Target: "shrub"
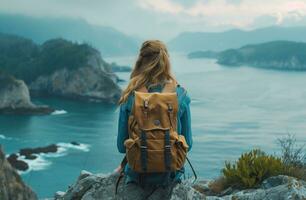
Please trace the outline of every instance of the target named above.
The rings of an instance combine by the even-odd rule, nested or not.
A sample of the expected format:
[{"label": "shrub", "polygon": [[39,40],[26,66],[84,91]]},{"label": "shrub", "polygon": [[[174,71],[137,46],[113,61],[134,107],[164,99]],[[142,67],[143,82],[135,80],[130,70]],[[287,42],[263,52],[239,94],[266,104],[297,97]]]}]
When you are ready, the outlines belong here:
[{"label": "shrub", "polygon": [[287,137],[282,138],[278,139],[278,143],[281,148],[282,155],[281,158],[284,164],[288,166],[301,167],[305,166],[306,160],[306,152],[304,152],[304,146],[306,145],[298,146],[296,143],[296,138],[292,135],[289,134]]},{"label": "shrub", "polygon": [[288,136],[280,139],[278,139],[278,143],[281,148],[282,155],[281,156],[282,161],[286,167],[284,174],[290,176],[295,177],[299,179],[306,180],[306,154],[305,150],[304,145],[299,146],[295,143],[297,142],[295,137],[294,136],[289,134]]},{"label": "shrub", "polygon": [[263,180],[272,176],[280,175],[280,174],[289,176],[304,180],[306,181],[306,152],[304,147],[305,145],[298,146],[296,143],[297,142],[294,136],[288,134],[288,136],[277,140],[281,150],[281,156],[274,156],[265,154],[264,152],[258,149],[253,150],[247,153],[242,154],[240,158],[233,164],[226,162],[224,167],[222,171],[222,176],[210,183],[209,187],[212,192],[216,193],[220,193],[228,187],[232,187],[237,189],[241,189],[252,188],[259,186]]},{"label": "shrub", "polygon": [[280,175],[285,171],[285,167],[281,159],[270,155],[266,155],[262,150],[256,149],[246,153],[242,154],[236,163],[232,164],[229,162],[225,162],[225,168],[222,170],[227,186],[231,186],[235,188],[252,188],[257,186],[265,179],[271,176]]}]

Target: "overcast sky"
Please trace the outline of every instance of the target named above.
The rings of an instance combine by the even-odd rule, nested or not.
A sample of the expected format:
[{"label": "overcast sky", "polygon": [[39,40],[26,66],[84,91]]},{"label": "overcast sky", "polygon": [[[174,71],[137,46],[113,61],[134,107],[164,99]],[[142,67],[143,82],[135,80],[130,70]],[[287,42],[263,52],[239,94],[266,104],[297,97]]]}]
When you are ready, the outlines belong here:
[{"label": "overcast sky", "polygon": [[4,13],[23,14],[31,16],[64,17],[82,18],[93,24],[111,26],[127,34],[143,38],[155,38],[168,39],[173,37],[179,33],[185,31],[220,31],[232,28],[251,29],[273,25],[283,25],[287,26],[306,25],[306,0],[0,0],[0,12]]}]

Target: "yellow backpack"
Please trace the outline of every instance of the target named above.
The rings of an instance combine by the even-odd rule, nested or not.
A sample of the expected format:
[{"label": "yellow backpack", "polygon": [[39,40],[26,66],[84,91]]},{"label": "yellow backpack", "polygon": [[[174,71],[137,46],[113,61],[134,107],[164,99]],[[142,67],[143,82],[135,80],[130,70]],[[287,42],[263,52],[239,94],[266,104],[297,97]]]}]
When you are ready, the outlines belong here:
[{"label": "yellow backpack", "polygon": [[126,150],[126,157],[130,168],[136,172],[142,173],[167,172],[177,171],[183,167],[185,162],[188,149],[188,146],[184,136],[177,133],[177,123],[178,101],[176,91],[177,84],[172,81],[172,82],[166,84],[162,92],[158,92],[148,93],[147,89],[144,87],[135,92],[134,101],[131,113],[129,117],[128,124],[129,138],[124,143]]}]

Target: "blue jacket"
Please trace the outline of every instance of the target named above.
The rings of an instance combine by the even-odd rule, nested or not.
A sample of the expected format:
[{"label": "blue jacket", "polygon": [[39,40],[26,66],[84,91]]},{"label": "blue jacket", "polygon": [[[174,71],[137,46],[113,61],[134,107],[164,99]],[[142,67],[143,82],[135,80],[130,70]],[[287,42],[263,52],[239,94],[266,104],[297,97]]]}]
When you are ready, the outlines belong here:
[{"label": "blue jacket", "polygon": [[[189,152],[192,147],[192,137],[191,126],[190,105],[189,107],[190,102],[190,98],[186,91],[183,87],[178,86],[176,89],[178,99],[179,107],[177,118],[177,132],[185,136],[186,141],[189,147]],[[127,101],[120,106],[120,112],[119,116],[118,129],[117,146],[120,153],[125,153],[126,151],[124,144],[124,141],[129,138],[128,131],[128,119],[131,112],[131,109],[134,102],[134,96],[133,94],[128,97]],[[139,174],[135,172],[127,165],[125,169],[125,173],[127,176],[126,182],[138,182],[139,178]],[[163,173],[154,173],[154,174],[146,176],[146,180],[150,183],[158,184],[162,184],[164,175]],[[171,175],[171,178],[179,180],[181,176],[184,172],[184,168]],[[163,86],[160,85],[150,88],[148,92],[161,92]]]}]

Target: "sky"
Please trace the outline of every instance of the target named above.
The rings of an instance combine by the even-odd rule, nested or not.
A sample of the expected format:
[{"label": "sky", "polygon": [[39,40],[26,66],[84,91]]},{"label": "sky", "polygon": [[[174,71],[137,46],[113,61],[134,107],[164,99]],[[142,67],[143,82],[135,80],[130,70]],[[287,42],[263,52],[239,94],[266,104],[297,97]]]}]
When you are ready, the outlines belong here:
[{"label": "sky", "polygon": [[97,25],[110,26],[129,35],[145,39],[152,38],[169,39],[185,31],[202,31],[211,32],[222,31],[234,28],[244,29],[247,30],[274,25],[289,26],[306,26],[306,0],[0,0],[0,13],[19,14],[38,17],[59,17],[80,18],[85,19],[88,23]]}]

